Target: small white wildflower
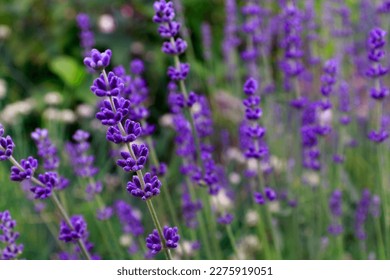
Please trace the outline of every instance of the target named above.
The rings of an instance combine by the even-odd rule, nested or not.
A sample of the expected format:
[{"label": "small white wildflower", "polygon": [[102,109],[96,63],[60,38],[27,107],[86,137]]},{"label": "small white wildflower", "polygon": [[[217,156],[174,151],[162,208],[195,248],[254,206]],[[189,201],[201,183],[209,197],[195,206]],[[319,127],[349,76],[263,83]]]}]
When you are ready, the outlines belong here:
[{"label": "small white wildflower", "polygon": [[319,185],[320,181],[320,179],[319,175],[315,172],[310,171],[306,171],[303,175],[304,181],[305,181],[311,186],[315,186]]},{"label": "small white wildflower", "polygon": [[76,120],[76,116],[73,111],[69,109],[65,109],[60,111],[60,121],[63,121],[65,123],[74,123]]},{"label": "small white wildflower", "polygon": [[249,210],[246,214],[245,219],[246,223],[250,226],[252,226],[252,227],[257,225],[260,219],[260,217],[257,211],[253,210]]},{"label": "small white wildflower", "polygon": [[233,173],[229,174],[229,180],[231,184],[239,184],[241,180],[241,176],[237,173],[235,172],[231,172]]},{"label": "small white wildflower", "polygon": [[119,241],[120,245],[124,247],[128,247],[133,243],[133,239],[131,235],[125,234],[126,235],[121,235]]},{"label": "small white wildflower", "polygon": [[76,114],[81,117],[84,118],[91,118],[94,114],[95,110],[94,107],[88,104],[81,104],[77,106],[76,110]]},{"label": "small white wildflower", "polygon": [[164,114],[164,115],[160,117],[159,122],[159,124],[163,127],[172,127],[174,126],[173,121],[173,115],[171,114]]},{"label": "small white wildflower", "polygon": [[24,116],[29,114],[35,108],[36,104],[34,100],[30,99],[26,99],[24,100],[9,104],[3,109],[0,115],[0,119],[5,123],[10,124],[15,124],[18,120],[19,116]]},{"label": "small white wildflower", "polygon": [[195,103],[191,108],[191,112],[194,114],[199,113],[201,110],[202,109],[200,104],[199,103]]},{"label": "small white wildflower", "polygon": [[226,191],[223,189],[219,191],[217,195],[211,197],[211,201],[213,206],[221,212],[224,212],[232,208],[233,204],[232,201],[227,195]]},{"label": "small white wildflower", "polygon": [[280,206],[279,201],[274,201],[274,202],[269,204],[269,209],[271,213],[276,213],[280,212]]},{"label": "small white wildflower", "polygon": [[247,168],[249,171],[253,171],[257,172],[259,169],[259,164],[258,160],[254,159],[255,158],[250,158],[249,160],[248,158],[247,164]]},{"label": "small white wildflower", "polygon": [[332,122],[332,110],[330,109],[328,109],[324,111],[320,111],[319,115],[319,119],[320,123],[322,126],[326,125],[330,125]]},{"label": "small white wildflower", "polygon": [[46,94],[44,98],[45,103],[49,105],[53,105],[53,106],[61,104],[63,100],[63,98],[60,93],[56,92],[50,92]]},{"label": "small white wildflower", "polygon": [[102,33],[112,33],[115,29],[116,27],[114,19],[112,15],[108,14],[104,14],[99,17],[98,24],[99,28]]}]

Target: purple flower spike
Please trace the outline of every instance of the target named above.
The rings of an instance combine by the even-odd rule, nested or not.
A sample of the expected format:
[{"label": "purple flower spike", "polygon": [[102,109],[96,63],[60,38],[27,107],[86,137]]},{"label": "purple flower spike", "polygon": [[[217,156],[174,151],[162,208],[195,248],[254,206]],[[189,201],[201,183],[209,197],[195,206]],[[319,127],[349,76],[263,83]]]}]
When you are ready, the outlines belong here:
[{"label": "purple flower spike", "polygon": [[145,186],[143,187],[140,180],[138,176],[133,176],[133,180],[128,182],[127,185],[127,191],[131,194],[136,197],[140,197],[142,200],[146,200],[158,195],[159,195],[161,186],[161,182],[159,180],[157,176],[152,176],[149,172],[144,175],[143,181],[144,179]]},{"label": "purple flower spike", "polygon": [[155,255],[161,251],[162,247],[161,241],[157,230],[155,228],[152,233],[148,235],[148,236],[146,239],[146,246],[149,250],[149,254],[150,252],[153,256]]},{"label": "purple flower spike", "polygon": [[367,238],[367,236],[364,228],[367,217],[370,209],[371,199],[371,194],[369,190],[365,189],[366,190],[363,190],[361,198],[357,206],[357,208],[355,214],[355,234],[358,239],[363,240]]},{"label": "purple flower spike", "polygon": [[141,145],[133,144],[132,149],[136,158],[137,159],[133,159],[130,153],[126,152],[121,152],[121,155],[123,159],[118,160],[117,162],[118,166],[122,167],[124,171],[128,172],[133,171],[137,171],[143,169],[145,163],[146,163],[148,156],[149,151],[146,145],[142,144]]},{"label": "purple flower spike", "polygon": [[135,59],[131,61],[130,66],[131,72],[136,75],[141,75],[144,71],[144,64],[142,60],[139,59]]},{"label": "purple flower spike", "polygon": [[342,200],[342,193],[340,190],[337,190],[333,191],[329,200],[329,207],[331,212],[333,216],[338,217],[340,217],[342,214],[342,204],[341,206]]},{"label": "purple flower spike", "polygon": [[389,134],[388,132],[384,130],[379,130],[381,131],[372,131],[368,134],[368,138],[372,141],[377,143],[381,143],[385,141],[389,136]]},{"label": "purple flower spike", "polygon": [[186,63],[182,63],[181,65],[180,63],[180,70],[172,66],[168,68],[167,74],[170,79],[170,80],[175,81],[185,80],[189,73],[190,69],[190,65]]},{"label": "purple flower spike", "polygon": [[[180,236],[178,233],[178,228],[176,227],[171,228],[173,227],[164,226],[163,230],[163,234],[167,248],[173,248],[171,249],[177,248],[179,240],[180,240]],[[159,235],[157,230],[155,228],[152,233],[146,238],[146,247],[150,250],[149,252],[150,254],[155,255],[161,251],[163,246]]]},{"label": "purple flower spike", "polygon": [[76,242],[80,239],[86,238],[87,234],[87,225],[84,219],[81,215],[76,215],[71,217],[71,221],[72,228],[70,228],[68,224],[64,221],[61,221],[60,231],[58,239],[67,242],[65,243],[71,242],[75,243]]},{"label": "purple flower spike", "polygon": [[162,47],[162,51],[167,54],[170,55],[179,55],[184,53],[187,48],[187,42],[180,38],[178,38],[173,42],[164,42]]},{"label": "purple flower spike", "polygon": [[180,23],[173,21],[172,21],[164,25],[160,25],[158,29],[158,31],[161,37],[166,38],[174,37],[177,36],[180,30]]},{"label": "purple flower spike", "polygon": [[38,167],[38,161],[32,157],[31,156],[26,159],[22,159],[20,163],[21,167],[22,165],[23,170],[21,170],[16,166],[12,166],[11,169],[11,175],[10,177],[12,181],[22,181],[26,179],[31,179],[35,171]]},{"label": "purple flower spike", "polygon": [[43,158],[43,166],[45,170],[49,171],[53,171],[57,169],[59,167],[60,161],[57,150],[56,146],[53,144],[49,137],[47,129],[43,129],[37,128],[35,131],[31,133],[31,137],[34,141],[37,147],[38,151],[38,155]]},{"label": "purple flower spike", "polygon": [[141,135],[142,131],[142,129],[140,123],[132,121],[128,119],[127,119],[125,123],[125,127],[124,127],[126,135],[124,137],[118,127],[114,126],[111,126],[108,130],[106,136],[107,140],[116,143],[116,144],[121,143],[129,143],[134,141]]},{"label": "purple flower spike", "polygon": [[273,201],[276,200],[277,196],[276,191],[269,187],[266,187],[265,190],[265,194],[267,198],[269,201]]},{"label": "purple flower spike", "polygon": [[263,195],[261,193],[257,192],[255,192],[254,195],[254,199],[256,203],[261,205],[265,204],[265,200]]},{"label": "purple flower spike", "polygon": [[171,228],[173,227],[164,226],[163,230],[163,234],[166,241],[166,246],[169,248],[173,248],[171,249],[177,248],[178,244],[179,239],[180,241],[180,236],[178,233],[178,228],[176,227]]},{"label": "purple flower spike", "polygon": [[228,213],[226,214],[221,216],[217,218],[217,222],[220,224],[224,225],[228,225],[232,223],[234,216],[232,214]]},{"label": "purple flower spike", "polygon": [[154,14],[153,21],[156,23],[167,23],[171,21],[172,21],[175,16],[175,14],[172,2],[167,2],[164,0],[159,0],[161,1],[156,1],[154,4],[155,16]]},{"label": "purple flower spike", "polygon": [[337,65],[335,60],[330,60],[325,63],[324,70],[325,74],[321,76],[321,81],[322,83],[321,88],[321,92],[324,97],[329,97],[333,89],[333,85],[336,83]]},{"label": "purple flower spike", "polygon": [[97,78],[94,80],[93,84],[90,89],[95,95],[99,97],[109,96],[117,96],[121,93],[124,88],[124,84],[122,80],[122,79],[117,76],[112,72],[109,72],[107,78],[107,82],[103,73]]},{"label": "purple flower spike", "polygon": [[[6,246],[0,251],[0,260],[9,260],[16,259],[23,251],[24,246],[21,244],[16,244],[16,242],[19,237],[19,233],[14,230],[16,226],[16,221],[12,219],[10,213],[7,209],[6,211],[0,213],[0,243],[2,243]],[[0,133],[1,136],[1,130]]]},{"label": "purple flower spike", "polygon": [[89,69],[94,70],[101,70],[107,67],[110,63],[110,61],[112,53],[110,49],[108,49],[102,53],[100,52],[96,49],[92,49],[89,56],[84,59],[84,63]]},{"label": "purple flower spike", "polygon": [[129,113],[130,107],[130,101],[124,98],[120,97],[118,98],[113,98],[113,102],[115,107],[115,111],[112,107],[110,101],[106,100],[105,100],[100,108],[100,112],[97,113],[96,116],[97,119],[100,120],[103,125],[112,126],[117,124],[122,121],[125,116]]},{"label": "purple flower spike", "polygon": [[90,25],[89,16],[87,14],[81,13],[76,16],[76,20],[79,28],[83,30],[90,29],[91,26]]},{"label": "purple flower spike", "polygon": [[[4,137],[0,136],[0,161],[4,161],[10,158],[12,155],[15,145],[11,137],[9,136]],[[2,130],[1,135],[5,134],[4,133],[4,129],[2,127]]]},{"label": "purple flower spike", "polygon": [[253,78],[249,78],[245,83],[243,89],[244,93],[249,96],[254,94],[257,91],[258,85],[257,81]]},{"label": "purple flower spike", "polygon": [[138,214],[137,216],[137,211],[131,206],[125,202],[121,200],[118,200],[115,204],[115,209],[119,219],[122,225],[122,231],[125,233],[130,233],[134,235],[134,236],[138,236],[143,235],[144,231],[144,229],[140,218]]},{"label": "purple flower spike", "polygon": [[32,186],[30,189],[31,192],[35,194],[34,198],[37,199],[44,199],[48,198],[51,194],[53,189],[58,183],[58,177],[57,173],[53,172],[47,172],[43,174],[39,174],[38,178],[39,180],[44,186],[39,185],[35,186]]}]

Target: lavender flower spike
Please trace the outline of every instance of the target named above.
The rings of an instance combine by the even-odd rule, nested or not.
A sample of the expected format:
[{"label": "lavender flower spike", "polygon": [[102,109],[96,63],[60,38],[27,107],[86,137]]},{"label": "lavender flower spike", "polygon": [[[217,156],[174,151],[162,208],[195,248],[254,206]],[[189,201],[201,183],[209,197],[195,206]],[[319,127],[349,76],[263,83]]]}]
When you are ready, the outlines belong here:
[{"label": "lavender flower spike", "polygon": [[[0,245],[2,243],[5,245],[3,249],[1,245],[0,247],[0,260],[10,260],[15,259],[23,252],[24,246],[21,244],[17,244],[16,242],[19,237],[19,233],[14,230],[16,226],[16,221],[12,219],[10,213],[7,209],[6,211],[0,213]],[[0,125],[0,131],[1,127]],[[1,131],[0,132],[1,136]]]},{"label": "lavender flower spike", "polygon": [[107,67],[110,63],[112,53],[109,49],[101,53],[96,49],[92,49],[90,53],[90,56],[88,56],[84,59],[84,63],[89,69],[98,71],[103,69]]},{"label": "lavender flower spike", "polygon": [[59,236],[59,240],[61,240],[65,242],[75,242],[80,239],[85,238],[87,233],[87,225],[82,216],[75,216],[71,217],[71,223],[73,227],[74,228],[71,228],[67,225],[65,221],[62,221],[61,224]]},{"label": "lavender flower spike", "polygon": [[11,137],[8,135],[5,137],[3,137],[4,133],[4,129],[1,123],[0,125],[0,161],[4,161],[10,158],[12,155],[15,145]]},{"label": "lavender flower spike", "polygon": [[[370,92],[371,97],[375,100],[378,101],[377,106],[378,106],[377,110],[381,112],[381,107],[383,107],[382,101],[385,97],[389,95],[389,89],[384,85],[382,77],[388,72],[388,67],[382,66],[380,62],[385,58],[386,31],[385,31],[377,27],[370,31],[369,37],[367,42],[368,50],[368,58],[371,63],[369,70],[367,72],[367,76],[373,79],[374,85],[371,89]],[[389,137],[389,133],[382,126],[382,115],[379,115],[375,121],[377,122],[377,131],[373,130],[368,134],[368,138],[372,141],[377,143],[381,143]]]},{"label": "lavender flower spike", "polygon": [[[176,227],[170,228],[172,227],[164,226],[163,231],[163,236],[165,240],[166,247],[174,249],[178,246],[178,241],[180,240],[180,236],[178,233],[178,228]],[[146,238],[146,245],[152,255],[155,255],[160,252],[163,247],[162,243],[157,230],[155,228],[152,233]]]}]

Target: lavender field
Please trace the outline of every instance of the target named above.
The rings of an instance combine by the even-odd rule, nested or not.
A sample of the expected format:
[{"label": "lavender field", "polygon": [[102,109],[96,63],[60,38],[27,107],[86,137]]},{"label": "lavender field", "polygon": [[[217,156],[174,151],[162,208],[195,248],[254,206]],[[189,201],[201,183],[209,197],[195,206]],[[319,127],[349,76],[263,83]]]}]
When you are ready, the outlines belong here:
[{"label": "lavender field", "polygon": [[146,259],[210,260],[297,259],[302,260],[390,259],[390,105],[388,101],[390,56],[390,1],[384,0],[191,0],[67,1],[32,1],[1,1],[0,6],[0,220],[0,260],[29,259],[71,260]]}]

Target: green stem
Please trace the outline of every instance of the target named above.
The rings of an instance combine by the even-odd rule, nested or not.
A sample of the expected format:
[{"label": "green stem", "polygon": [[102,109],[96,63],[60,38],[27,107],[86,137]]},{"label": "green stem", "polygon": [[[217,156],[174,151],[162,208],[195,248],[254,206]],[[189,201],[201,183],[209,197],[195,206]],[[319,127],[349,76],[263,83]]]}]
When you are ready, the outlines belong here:
[{"label": "green stem", "polygon": [[227,232],[230,242],[235,254],[237,259],[238,259],[239,256],[236,243],[235,238],[232,231],[231,226],[229,223],[226,227]]},{"label": "green stem", "polygon": [[[197,216],[197,217],[199,224],[199,225],[202,241],[204,245],[202,248],[205,248],[207,257],[210,261],[212,259],[212,255],[210,246],[207,245],[209,245],[206,228],[203,218],[203,216],[198,211]],[[189,191],[191,200],[195,200],[197,199],[194,186],[191,181],[187,176],[186,178],[186,182],[188,186]]]}]

